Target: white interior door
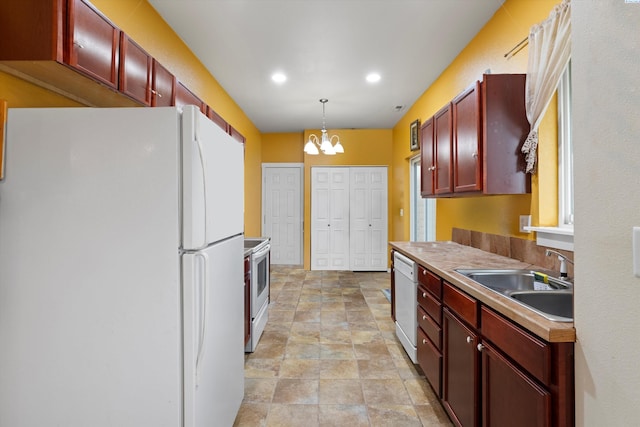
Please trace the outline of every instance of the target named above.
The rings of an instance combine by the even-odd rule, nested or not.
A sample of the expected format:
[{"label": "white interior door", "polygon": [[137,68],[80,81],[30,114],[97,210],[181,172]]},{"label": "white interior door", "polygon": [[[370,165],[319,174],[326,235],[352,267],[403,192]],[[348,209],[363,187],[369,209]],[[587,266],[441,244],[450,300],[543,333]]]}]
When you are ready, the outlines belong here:
[{"label": "white interior door", "polygon": [[349,175],[349,168],[334,168],[319,167],[311,169],[311,270],[347,270],[349,266],[349,210],[350,206]]},{"label": "white interior door", "polygon": [[272,264],[302,265],[302,186],[303,164],[263,164],[262,170],[263,180],[263,214],[262,235],[271,238],[271,246],[270,259]]},{"label": "white interior door", "polygon": [[387,215],[387,201],[388,197],[387,184],[387,167],[351,167],[350,172],[350,269],[354,271],[382,271],[387,269],[387,244],[388,238]]}]

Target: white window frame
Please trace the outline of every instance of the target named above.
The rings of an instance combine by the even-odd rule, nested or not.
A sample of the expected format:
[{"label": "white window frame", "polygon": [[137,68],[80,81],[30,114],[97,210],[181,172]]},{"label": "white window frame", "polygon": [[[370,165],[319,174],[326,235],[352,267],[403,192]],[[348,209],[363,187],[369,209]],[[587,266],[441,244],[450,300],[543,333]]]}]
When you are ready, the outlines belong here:
[{"label": "white window frame", "polygon": [[558,228],[565,228],[573,230],[574,218],[574,183],[573,160],[573,151],[571,118],[572,114],[571,107],[571,99],[572,95],[571,84],[571,61],[562,76],[557,91],[558,95]]},{"label": "white window frame", "polygon": [[574,192],[573,147],[571,123],[571,61],[570,61],[558,84],[557,93],[558,137],[558,225],[554,227],[528,227],[525,229],[537,232],[536,239],[538,245],[573,251],[574,247],[573,241],[574,227]]},{"label": "white window frame", "polygon": [[[420,155],[418,155],[409,159],[410,171],[410,237],[411,241],[436,241],[436,235],[435,224],[436,220],[435,198],[422,198],[420,195],[421,174]],[[423,235],[417,236],[416,214],[418,203],[424,204],[426,218],[426,222]]]}]

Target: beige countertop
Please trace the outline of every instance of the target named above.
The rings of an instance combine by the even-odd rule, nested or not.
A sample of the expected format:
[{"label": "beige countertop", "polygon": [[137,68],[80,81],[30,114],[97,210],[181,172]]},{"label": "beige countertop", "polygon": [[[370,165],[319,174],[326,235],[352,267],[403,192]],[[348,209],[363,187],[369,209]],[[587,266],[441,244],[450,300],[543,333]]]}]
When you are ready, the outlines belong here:
[{"label": "beige countertop", "polygon": [[449,283],[455,286],[548,342],[573,342],[577,339],[573,323],[554,322],[524,307],[507,297],[492,291],[478,284],[474,281],[454,271],[456,269],[488,268],[509,269],[540,269],[540,267],[530,264],[470,247],[447,241],[438,242],[390,242],[390,246],[439,276]]}]

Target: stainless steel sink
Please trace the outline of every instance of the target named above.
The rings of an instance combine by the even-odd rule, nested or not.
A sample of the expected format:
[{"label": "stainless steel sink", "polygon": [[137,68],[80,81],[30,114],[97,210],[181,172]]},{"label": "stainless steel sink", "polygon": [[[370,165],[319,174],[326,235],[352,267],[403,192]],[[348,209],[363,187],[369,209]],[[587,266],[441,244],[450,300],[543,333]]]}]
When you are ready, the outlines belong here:
[{"label": "stainless steel sink", "polygon": [[527,292],[514,292],[509,296],[522,304],[531,308],[535,311],[551,320],[562,322],[569,322],[573,321],[573,291],[531,291]]},{"label": "stainless steel sink", "polygon": [[[534,271],[523,269],[457,269],[455,271],[473,280],[483,286],[495,292],[509,297],[523,306],[534,311],[550,320],[561,322],[573,322],[573,286],[570,282],[561,280],[555,277],[547,276],[548,283],[535,279]],[[541,271],[548,275],[551,272]]]},{"label": "stainless steel sink", "polygon": [[570,289],[571,284],[552,277],[548,277],[549,284],[541,281],[535,281],[533,270],[517,269],[507,269],[503,270],[497,269],[458,269],[457,272],[464,275],[477,282],[495,291],[507,294],[513,291],[533,291],[566,289]]}]

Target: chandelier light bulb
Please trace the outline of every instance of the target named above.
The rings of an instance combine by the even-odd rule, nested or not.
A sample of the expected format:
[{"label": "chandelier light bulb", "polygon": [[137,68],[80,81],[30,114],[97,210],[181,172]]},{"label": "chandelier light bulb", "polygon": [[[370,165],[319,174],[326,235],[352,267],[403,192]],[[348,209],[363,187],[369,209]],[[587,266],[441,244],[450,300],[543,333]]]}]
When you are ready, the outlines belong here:
[{"label": "chandelier light bulb", "polygon": [[[340,144],[339,136],[336,135],[328,136],[325,126],[325,105],[328,101],[328,99],[323,98],[319,100],[322,103],[323,107],[322,126],[320,139],[314,134],[310,135],[308,140],[304,147],[304,153],[311,155],[318,155],[320,151],[326,155],[334,155],[337,153],[344,153],[344,147]],[[338,141],[333,146],[332,142],[334,138]]]}]

